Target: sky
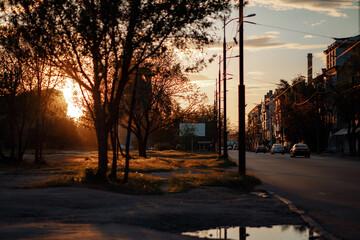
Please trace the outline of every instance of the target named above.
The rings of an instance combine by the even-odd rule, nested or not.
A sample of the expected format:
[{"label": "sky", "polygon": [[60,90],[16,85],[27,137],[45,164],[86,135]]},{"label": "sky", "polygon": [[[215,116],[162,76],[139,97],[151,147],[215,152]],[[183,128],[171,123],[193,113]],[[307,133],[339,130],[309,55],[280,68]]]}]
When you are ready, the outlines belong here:
[{"label": "sky", "polygon": [[[307,53],[313,53],[313,76],[315,77],[322,72],[321,68],[325,68],[325,55],[323,51],[334,42],[334,38],[350,37],[360,34],[360,1],[352,0],[268,0],[249,0],[249,4],[244,9],[244,16],[252,14],[257,15],[245,20],[257,23],[256,25],[247,23],[244,24],[244,80],[246,91],[246,114],[264,100],[264,96],[270,89],[274,92],[281,78],[290,82],[298,76],[307,76]],[[231,125],[238,126],[238,102],[239,62],[238,58],[227,59],[227,72],[232,79],[227,80],[227,115]],[[207,94],[210,104],[214,103],[215,84],[219,73],[218,56],[215,61],[199,73],[188,75],[191,81],[199,86],[203,92]],[[239,55],[239,50],[232,37],[240,38],[237,33],[238,25],[237,21],[233,21],[226,26],[227,51],[227,57]],[[203,49],[209,57],[214,54],[222,55],[222,44],[214,44]],[[222,42],[223,30],[220,22],[218,23],[219,29],[215,33]],[[238,18],[238,9],[233,10],[229,19]]]}]

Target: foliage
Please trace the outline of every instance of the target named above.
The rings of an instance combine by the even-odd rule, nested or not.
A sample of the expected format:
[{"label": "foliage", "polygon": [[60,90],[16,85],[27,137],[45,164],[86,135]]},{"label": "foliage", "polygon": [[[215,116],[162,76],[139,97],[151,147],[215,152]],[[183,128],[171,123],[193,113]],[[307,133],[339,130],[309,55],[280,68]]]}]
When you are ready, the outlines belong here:
[{"label": "foliage", "polygon": [[170,144],[168,143],[158,143],[154,145],[154,150],[158,151],[169,150],[172,148]]},{"label": "foliage", "polygon": [[279,86],[279,90],[276,95],[279,103],[278,113],[286,140],[294,143],[303,141],[307,143],[311,149],[316,149],[316,145],[317,143],[314,134],[318,129],[321,135],[321,138],[325,138],[327,134],[327,126],[322,122],[317,122],[318,115],[314,115],[318,110],[316,104],[316,88],[310,83],[306,83],[304,77],[298,77],[293,80],[291,86],[286,80],[281,80]]},{"label": "foliage", "polygon": [[[159,55],[174,47],[185,48],[190,41],[198,47],[211,41],[212,34],[208,29],[212,28],[213,24],[209,19],[219,17],[220,13],[229,7],[228,1],[199,0],[195,1],[190,0],[158,1],[153,0],[147,1],[100,0],[95,2],[64,0],[36,1],[20,0],[15,1],[7,0],[11,7],[5,13],[3,17],[9,25],[1,28],[1,36],[15,36],[30,46],[38,55],[47,59],[61,73],[77,82],[81,88],[83,97],[94,123],[98,140],[99,161],[97,174],[105,179],[107,170],[107,140],[112,126],[117,123],[119,112],[119,104],[123,99],[124,90],[132,74],[145,60],[153,56]],[[2,5],[0,11],[7,5]]]},{"label": "foliage", "polygon": [[[131,97],[131,93],[124,101],[124,106],[121,106],[121,110],[124,114],[121,122],[123,127],[127,126],[130,114],[132,114],[132,121],[131,130],[137,138],[137,142],[139,149],[139,155],[145,158],[149,139],[156,131],[172,129],[175,123],[179,122],[183,117],[187,115],[193,110],[195,106],[199,104],[205,100],[205,96],[199,92],[199,88],[189,82],[191,81],[185,76],[179,63],[177,63],[173,54],[164,54],[161,56],[152,58],[143,64],[141,69],[137,70],[136,108],[130,112],[130,101],[126,99]],[[127,92],[131,92],[129,89]]]}]

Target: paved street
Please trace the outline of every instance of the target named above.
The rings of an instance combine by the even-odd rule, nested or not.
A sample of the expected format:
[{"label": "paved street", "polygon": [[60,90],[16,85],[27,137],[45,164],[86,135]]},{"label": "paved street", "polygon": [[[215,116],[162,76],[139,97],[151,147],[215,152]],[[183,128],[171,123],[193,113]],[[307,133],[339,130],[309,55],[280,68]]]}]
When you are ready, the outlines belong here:
[{"label": "paved street", "polygon": [[[247,152],[247,171],[253,172],[262,180],[265,188],[291,201],[300,209],[304,211],[321,225],[329,232],[341,239],[360,239],[360,159],[327,154],[323,155],[313,154],[310,159],[301,157],[295,158],[290,158],[289,154],[281,154],[259,153]],[[238,151],[229,151],[229,157],[237,160]]]}]

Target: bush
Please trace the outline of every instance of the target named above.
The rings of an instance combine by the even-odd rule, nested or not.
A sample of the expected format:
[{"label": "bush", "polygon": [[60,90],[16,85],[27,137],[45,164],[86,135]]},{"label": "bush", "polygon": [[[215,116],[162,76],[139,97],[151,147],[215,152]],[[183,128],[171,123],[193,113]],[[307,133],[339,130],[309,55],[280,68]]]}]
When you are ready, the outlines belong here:
[{"label": "bush", "polygon": [[102,182],[102,178],[101,180],[96,173],[96,169],[94,168],[86,168],[84,174],[84,176],[82,180],[83,183],[93,184],[97,184]]},{"label": "bush", "polygon": [[171,150],[171,145],[167,143],[158,143],[154,145],[154,150],[158,151]]}]

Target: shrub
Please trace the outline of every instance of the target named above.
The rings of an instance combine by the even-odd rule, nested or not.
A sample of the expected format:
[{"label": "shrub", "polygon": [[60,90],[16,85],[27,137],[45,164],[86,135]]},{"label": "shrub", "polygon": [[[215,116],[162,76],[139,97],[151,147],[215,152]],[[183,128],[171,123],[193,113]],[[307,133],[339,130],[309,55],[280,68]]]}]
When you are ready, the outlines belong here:
[{"label": "shrub", "polygon": [[158,143],[154,145],[154,150],[158,151],[171,150],[171,145],[167,143]]}]

